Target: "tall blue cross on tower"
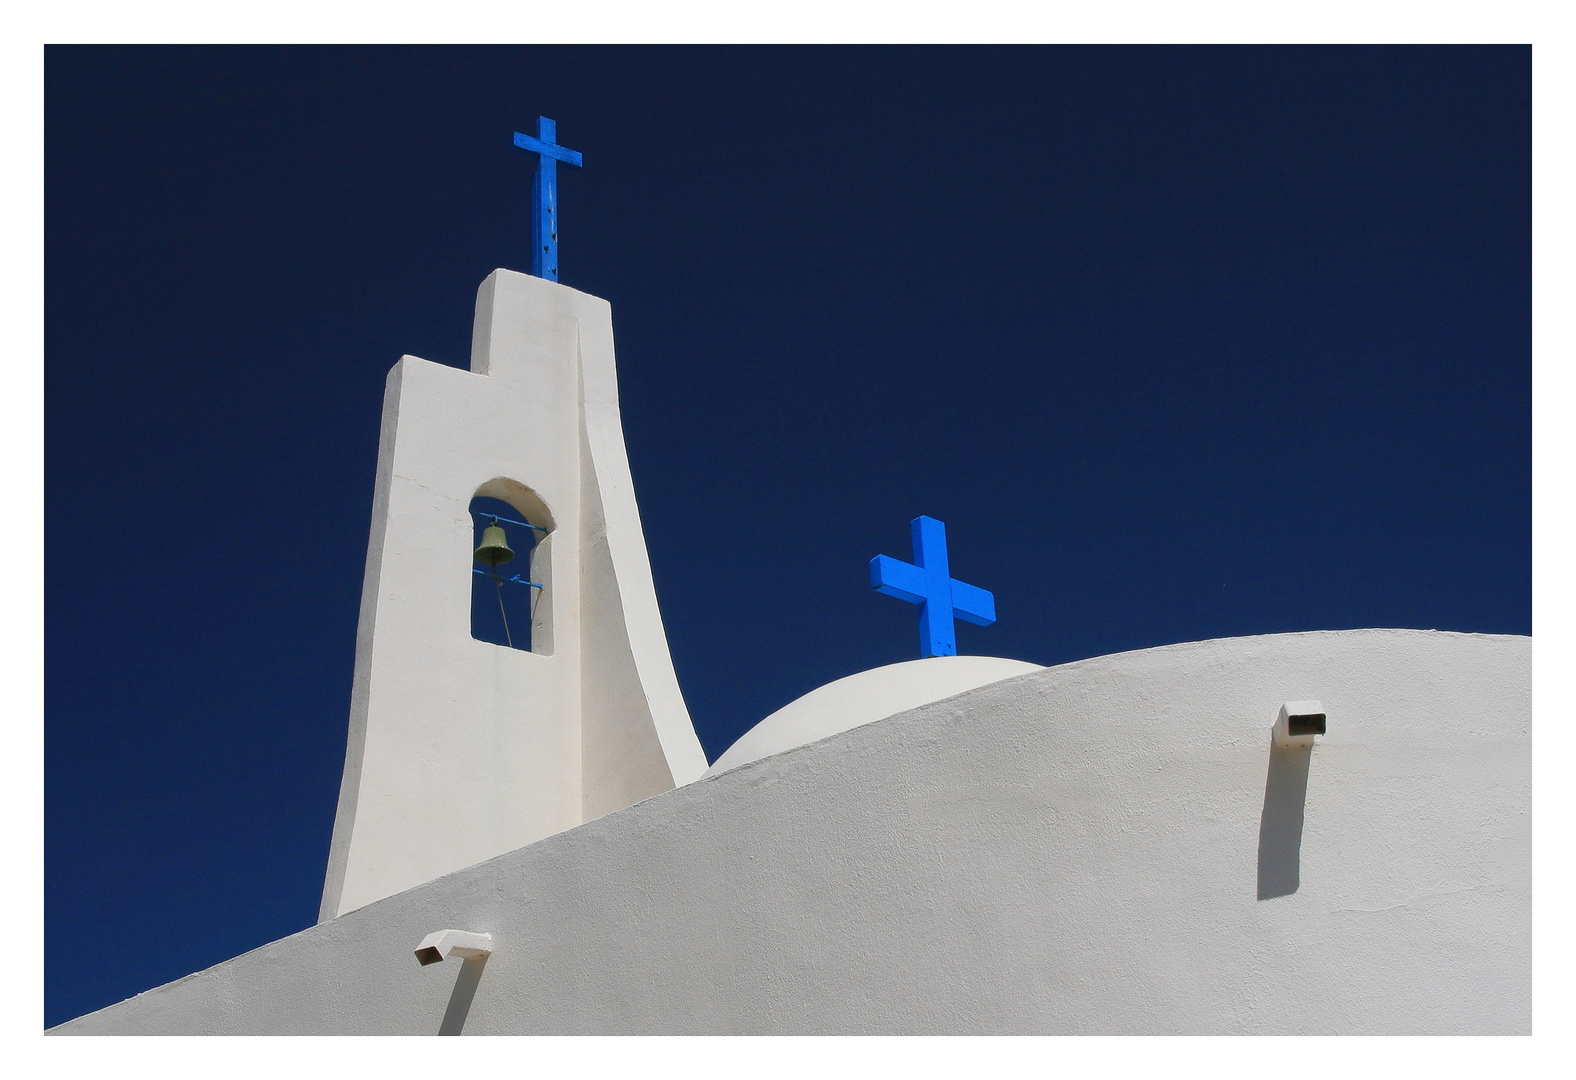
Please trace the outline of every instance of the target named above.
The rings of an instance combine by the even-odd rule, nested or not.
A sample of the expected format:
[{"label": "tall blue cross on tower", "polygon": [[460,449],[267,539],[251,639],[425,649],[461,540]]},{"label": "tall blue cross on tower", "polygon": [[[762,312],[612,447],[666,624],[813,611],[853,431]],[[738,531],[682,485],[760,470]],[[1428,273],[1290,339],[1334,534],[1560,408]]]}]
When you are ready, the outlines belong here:
[{"label": "tall blue cross on tower", "polygon": [[582,166],[582,154],[556,144],[556,122],[551,119],[539,116],[537,137],[514,132],[514,145],[539,155],[533,189],[533,245],[532,274],[555,282],[559,280],[557,232],[557,162],[562,162],[577,167]]},{"label": "tall blue cross on tower", "polygon": [[870,561],[871,583],[874,591],[920,605],[920,640],[922,657],[956,656],[954,617],[976,625],[989,625],[996,620],[993,593],[950,578],[944,523],[927,516],[919,516],[911,522],[914,563],[910,564],[880,554]]}]

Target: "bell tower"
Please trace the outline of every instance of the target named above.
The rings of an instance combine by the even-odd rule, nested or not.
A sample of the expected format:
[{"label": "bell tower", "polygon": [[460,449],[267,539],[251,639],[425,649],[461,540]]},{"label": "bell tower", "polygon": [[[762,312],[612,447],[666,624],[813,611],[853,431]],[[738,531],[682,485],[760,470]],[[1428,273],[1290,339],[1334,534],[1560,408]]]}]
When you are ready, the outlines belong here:
[{"label": "bell tower", "polygon": [[[499,269],[478,290],[470,372],[405,355],[388,375],[358,635],[346,759],[320,915],[325,920],[699,778],[708,766],[674,677],[622,440],[609,303],[546,279]],[[530,652],[476,640],[470,630],[474,535],[469,505],[478,494],[502,500],[539,532],[528,570],[535,597]]]}]

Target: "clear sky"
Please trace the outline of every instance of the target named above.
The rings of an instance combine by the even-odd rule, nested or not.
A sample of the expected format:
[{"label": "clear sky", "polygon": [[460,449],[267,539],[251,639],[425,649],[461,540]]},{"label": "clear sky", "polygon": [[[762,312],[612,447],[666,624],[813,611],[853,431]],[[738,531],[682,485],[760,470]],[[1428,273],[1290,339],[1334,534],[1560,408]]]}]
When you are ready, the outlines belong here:
[{"label": "clear sky", "polygon": [[954,576],[995,592],[998,623],[957,627],[959,650],[1046,663],[1219,636],[1377,625],[1525,635],[1531,631],[1530,50],[1527,48],[649,49],[50,48],[46,55],[46,1023],[58,1023],[301,929],[315,921],[340,776],[384,377],[401,353],[466,367],[476,286],[496,266],[528,270],[530,156],[511,142],[547,114],[586,166],[560,169],[561,280],[612,302],[628,453],[677,674],[709,757],[792,697],[851,672],[917,656],[916,609],[869,591],[867,561],[878,552],[908,559],[908,520],[923,513],[946,521]]}]

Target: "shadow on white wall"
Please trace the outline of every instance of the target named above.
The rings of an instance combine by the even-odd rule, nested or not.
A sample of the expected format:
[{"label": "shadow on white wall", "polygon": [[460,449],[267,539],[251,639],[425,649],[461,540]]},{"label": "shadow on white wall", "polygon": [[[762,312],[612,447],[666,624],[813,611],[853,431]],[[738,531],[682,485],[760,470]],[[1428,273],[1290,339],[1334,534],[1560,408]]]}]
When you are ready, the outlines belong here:
[{"label": "shadow on white wall", "polygon": [[1257,896],[1260,901],[1296,893],[1300,884],[1300,847],[1303,829],[1307,786],[1311,757],[1312,745],[1288,746],[1276,745],[1273,733],[1260,827],[1258,857]]},{"label": "shadow on white wall", "polygon": [[489,955],[484,955],[464,959],[438,1032],[439,1035],[461,1035],[463,1030]]}]

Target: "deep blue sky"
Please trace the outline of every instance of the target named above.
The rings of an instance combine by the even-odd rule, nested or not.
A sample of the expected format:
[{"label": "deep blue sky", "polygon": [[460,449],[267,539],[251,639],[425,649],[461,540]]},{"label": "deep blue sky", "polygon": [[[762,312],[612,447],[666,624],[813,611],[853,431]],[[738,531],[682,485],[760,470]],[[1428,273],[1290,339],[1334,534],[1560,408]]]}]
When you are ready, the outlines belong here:
[{"label": "deep blue sky", "polygon": [[1530,633],[1530,51],[1506,49],[246,49],[52,48],[46,54],[46,1023],[58,1023],[302,928],[315,920],[340,777],[384,375],[403,352],[465,367],[476,286],[495,266],[528,269],[530,156],[510,143],[545,113],[586,166],[560,171],[563,282],[612,301],[628,450],[673,658],[702,741],[713,758],[766,713],[827,680],[918,654],[915,608],[869,592],[866,563],[877,552],[908,558],[908,519],[923,512],[947,522],[955,576],[995,591],[999,623],[958,628],[960,650],[1046,663],[1215,636],[1368,626]]}]

